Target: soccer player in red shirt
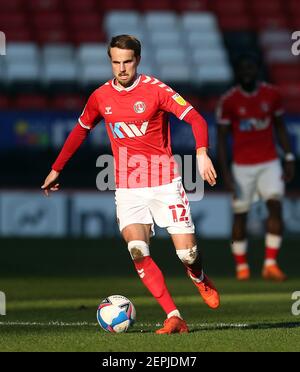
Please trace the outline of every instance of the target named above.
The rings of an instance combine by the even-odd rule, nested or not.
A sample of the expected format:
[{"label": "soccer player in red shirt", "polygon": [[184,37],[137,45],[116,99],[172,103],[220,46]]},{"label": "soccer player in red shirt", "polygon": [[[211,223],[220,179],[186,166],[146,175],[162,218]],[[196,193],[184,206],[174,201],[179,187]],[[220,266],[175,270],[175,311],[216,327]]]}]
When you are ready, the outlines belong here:
[{"label": "soccer player in red shirt", "polygon": [[191,124],[196,143],[198,167],[201,177],[212,186],[216,184],[216,172],[207,153],[208,143],[207,123],[190,104],[165,84],[153,77],[138,74],[137,69],[141,56],[141,44],[135,37],[128,35],[120,35],[112,38],[108,48],[114,78],[98,88],[91,94],[77,124],[68,137],[62,149],[42,187],[46,195],[51,191],[56,191],[60,188],[57,179],[64,166],[78,148],[93,127],[103,118],[110,140],[115,161],[116,195],[117,218],[122,236],[128,245],[128,249],[138,274],[144,284],[168,316],[163,327],[155,332],[159,334],[181,333],[188,332],[188,328],[176,306],[166,286],[163,274],[150,256],[149,244],[153,229],[154,221],[161,227],[166,227],[171,236],[178,256],[185,266],[190,277],[208,306],[216,309],[219,305],[219,295],[213,284],[204,273],[200,256],[197,246],[189,204],[171,153],[168,111]]},{"label": "soccer player in red shirt", "polygon": [[[217,110],[219,163],[226,188],[233,193],[233,204],[234,218],[232,236],[232,251],[236,265],[236,275],[238,280],[247,280],[250,276],[250,272],[246,257],[247,249],[246,228],[247,214],[256,194],[265,201],[268,211],[268,217],[266,223],[265,250],[265,259],[262,272],[262,276],[266,279],[281,281],[286,279],[286,275],[282,272],[277,263],[277,256],[281,245],[283,229],[282,214],[282,199],[285,187],[284,182],[290,181],[294,174],[294,159],[289,142],[282,115],[283,109],[279,91],[272,85],[258,81],[259,64],[255,55],[247,54],[239,57],[236,66],[236,76],[238,84],[228,91],[221,99]],[[232,169],[228,166],[227,143],[228,133],[232,134],[233,160]],[[282,169],[276,149],[274,134],[275,133],[284,152],[284,169]]]}]

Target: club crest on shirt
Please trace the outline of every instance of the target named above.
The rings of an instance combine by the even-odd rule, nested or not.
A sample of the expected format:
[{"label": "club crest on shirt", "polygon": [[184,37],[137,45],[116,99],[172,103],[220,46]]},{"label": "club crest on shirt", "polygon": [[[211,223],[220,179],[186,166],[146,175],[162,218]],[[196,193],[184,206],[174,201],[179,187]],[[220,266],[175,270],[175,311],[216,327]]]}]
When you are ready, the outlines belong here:
[{"label": "club crest on shirt", "polygon": [[112,108],[110,107],[105,107],[105,114],[107,115],[112,114]]},{"label": "club crest on shirt", "polygon": [[137,101],[134,105],[134,111],[137,113],[141,113],[145,112],[146,108],[146,107],[145,103],[141,101]]},{"label": "club crest on shirt", "polygon": [[179,104],[179,105],[184,106],[188,103],[183,99],[185,98],[181,97],[177,92],[176,94],[171,97]]}]

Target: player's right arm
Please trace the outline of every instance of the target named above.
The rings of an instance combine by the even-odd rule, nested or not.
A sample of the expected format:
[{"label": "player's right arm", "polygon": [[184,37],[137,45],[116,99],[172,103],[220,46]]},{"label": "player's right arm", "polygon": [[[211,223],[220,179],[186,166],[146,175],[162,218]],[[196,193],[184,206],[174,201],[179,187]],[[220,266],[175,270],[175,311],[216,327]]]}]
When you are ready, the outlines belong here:
[{"label": "player's right arm", "polygon": [[228,137],[231,132],[231,127],[230,110],[227,103],[224,99],[221,99],[218,105],[216,116],[217,118],[217,126],[218,130],[217,131],[218,135],[217,144],[217,148],[218,160],[220,168],[221,173],[226,190],[232,192],[234,191],[234,184],[232,176],[230,169],[228,156],[227,145]]},{"label": "player's right arm", "polygon": [[57,183],[58,178],[60,173],[69,160],[74,154],[83,142],[88,135],[89,131],[101,120],[101,115],[99,110],[95,91],[89,98],[87,103],[76,125],[70,133],[64,144],[62,149],[52,166],[52,169],[46,178],[41,188],[44,192],[47,197],[50,191],[55,191],[59,190],[59,183]]}]

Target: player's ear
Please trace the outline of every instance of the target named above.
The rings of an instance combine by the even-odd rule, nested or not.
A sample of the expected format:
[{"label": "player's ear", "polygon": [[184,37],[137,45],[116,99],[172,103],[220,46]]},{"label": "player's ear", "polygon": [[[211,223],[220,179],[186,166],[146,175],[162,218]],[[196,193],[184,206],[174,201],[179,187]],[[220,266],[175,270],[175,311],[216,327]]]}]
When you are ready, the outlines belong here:
[{"label": "player's ear", "polygon": [[138,56],[136,57],[137,61],[137,66],[138,66],[141,60],[141,56]]}]

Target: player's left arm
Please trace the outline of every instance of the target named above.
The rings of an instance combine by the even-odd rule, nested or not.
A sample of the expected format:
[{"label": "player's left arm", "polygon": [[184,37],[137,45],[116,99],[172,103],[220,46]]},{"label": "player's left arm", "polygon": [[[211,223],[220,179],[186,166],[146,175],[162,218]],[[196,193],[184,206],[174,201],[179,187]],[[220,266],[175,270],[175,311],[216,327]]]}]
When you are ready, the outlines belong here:
[{"label": "player's left arm", "polygon": [[282,115],[278,115],[274,116],[274,125],[277,138],[279,143],[281,147],[284,152],[284,179],[286,182],[290,182],[294,177],[295,173],[295,157],[292,151],[285,123]]},{"label": "player's left arm", "polygon": [[203,180],[208,182],[213,187],[216,183],[217,174],[214,167],[208,153],[209,140],[208,137],[208,125],[204,118],[194,109],[192,105],[183,98],[177,93],[170,89],[158,88],[159,105],[162,110],[173,113],[178,118],[185,121],[192,126],[192,129],[196,144],[197,163],[199,172]]}]

